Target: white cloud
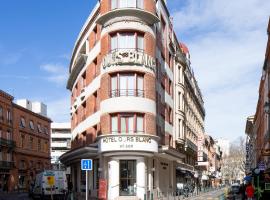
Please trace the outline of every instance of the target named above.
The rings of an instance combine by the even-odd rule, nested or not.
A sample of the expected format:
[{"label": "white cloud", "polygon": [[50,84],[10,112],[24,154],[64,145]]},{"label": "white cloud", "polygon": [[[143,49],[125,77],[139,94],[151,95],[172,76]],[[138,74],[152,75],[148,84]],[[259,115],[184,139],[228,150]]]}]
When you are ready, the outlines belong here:
[{"label": "white cloud", "polygon": [[255,113],[258,94],[259,83],[264,59],[267,35],[266,32],[269,15],[270,5],[270,1],[248,0],[230,0],[226,1],[222,0],[206,0],[202,1],[194,0],[188,0],[185,5],[180,6],[180,1],[173,0],[169,3],[182,7],[178,11],[174,11],[173,15],[175,20],[174,26],[179,38],[185,38],[185,42],[190,50],[192,66],[204,96],[206,112],[206,131],[217,137],[226,137],[232,141],[239,136],[244,134],[246,117]]},{"label": "white cloud", "polygon": [[60,86],[62,86],[66,83],[68,76],[68,68],[61,64],[53,64],[49,63],[49,64],[42,65],[40,68],[44,71],[48,73],[48,76],[45,78],[49,81],[55,83]]},{"label": "white cloud", "polygon": [[70,120],[69,109],[70,105],[69,96],[68,96],[63,97],[63,98],[47,102],[48,114],[48,116],[53,120],[51,121],[58,122],[69,122]]}]

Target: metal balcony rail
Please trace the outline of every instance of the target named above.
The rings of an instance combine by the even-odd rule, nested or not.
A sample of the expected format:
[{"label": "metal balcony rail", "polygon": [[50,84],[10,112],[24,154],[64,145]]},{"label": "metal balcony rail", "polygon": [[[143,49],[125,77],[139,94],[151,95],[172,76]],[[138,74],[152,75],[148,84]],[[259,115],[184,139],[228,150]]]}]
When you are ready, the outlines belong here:
[{"label": "metal balcony rail", "polygon": [[0,168],[5,169],[9,169],[13,168],[14,164],[14,162],[6,161],[0,161]]},{"label": "metal balcony rail", "polygon": [[0,146],[15,147],[15,142],[13,140],[9,140],[2,138],[0,138]]},{"label": "metal balcony rail", "polygon": [[117,48],[111,49],[109,53],[120,52],[118,51],[125,52],[134,51],[144,53],[145,52],[144,49],[142,49],[134,47],[130,47],[128,48]]},{"label": "metal balcony rail", "polygon": [[110,92],[110,96],[111,98],[118,97],[123,97],[123,96],[127,97],[131,96],[136,97],[144,97],[144,90],[134,89],[118,89],[114,90],[111,90]]}]

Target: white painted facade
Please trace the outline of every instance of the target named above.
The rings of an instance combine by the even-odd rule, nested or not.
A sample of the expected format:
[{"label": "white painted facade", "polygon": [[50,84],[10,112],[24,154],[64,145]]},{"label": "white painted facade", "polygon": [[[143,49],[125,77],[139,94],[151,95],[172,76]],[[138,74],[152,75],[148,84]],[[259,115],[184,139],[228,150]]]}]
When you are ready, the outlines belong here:
[{"label": "white painted facade", "polygon": [[52,157],[51,163],[53,166],[54,167],[58,167],[60,163],[60,159],[59,161],[60,156],[67,152],[67,151],[71,149],[71,128],[70,123],[52,123],[51,126],[51,159]]}]

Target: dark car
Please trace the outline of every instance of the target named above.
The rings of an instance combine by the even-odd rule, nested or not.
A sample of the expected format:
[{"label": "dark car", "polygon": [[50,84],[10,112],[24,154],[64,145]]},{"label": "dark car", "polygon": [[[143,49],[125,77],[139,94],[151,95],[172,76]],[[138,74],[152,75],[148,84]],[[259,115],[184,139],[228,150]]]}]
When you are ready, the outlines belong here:
[{"label": "dark car", "polygon": [[239,194],[240,192],[240,185],[238,184],[233,184],[231,187],[231,192],[234,194]]}]

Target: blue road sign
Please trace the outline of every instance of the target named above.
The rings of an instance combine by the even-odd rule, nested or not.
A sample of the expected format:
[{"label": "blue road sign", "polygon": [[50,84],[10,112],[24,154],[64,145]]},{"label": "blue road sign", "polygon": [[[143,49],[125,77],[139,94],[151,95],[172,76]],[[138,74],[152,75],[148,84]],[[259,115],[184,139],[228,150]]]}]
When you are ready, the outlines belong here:
[{"label": "blue road sign", "polygon": [[82,159],[81,162],[81,170],[92,170],[92,159]]}]

